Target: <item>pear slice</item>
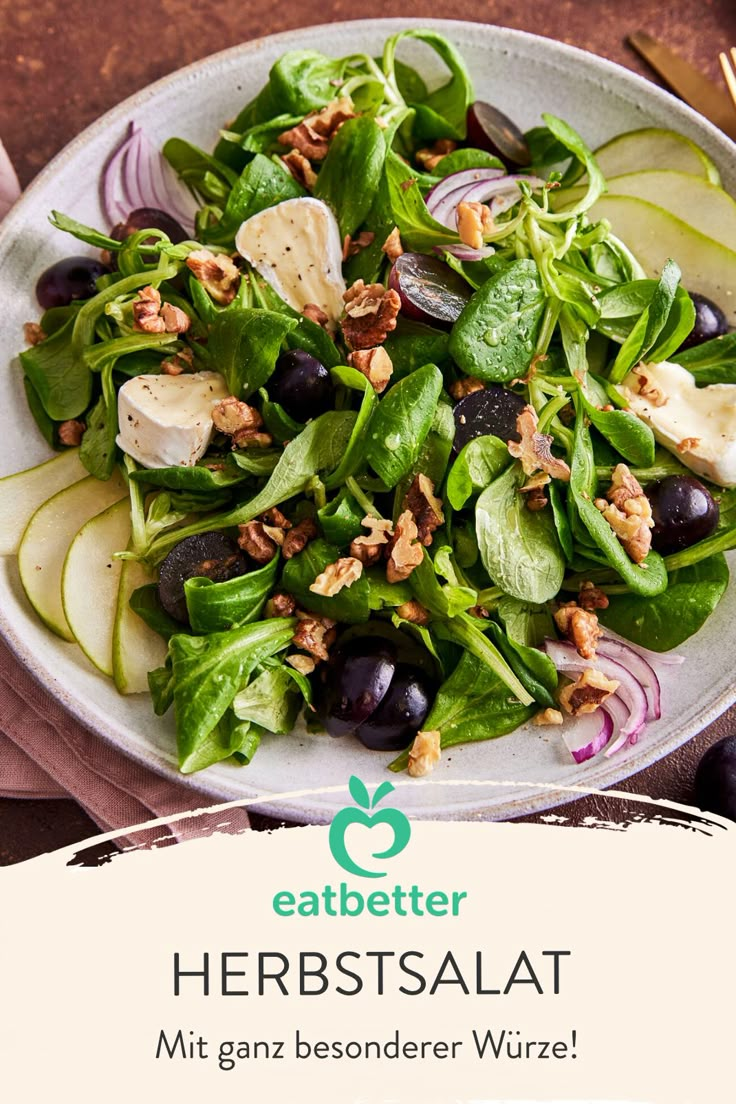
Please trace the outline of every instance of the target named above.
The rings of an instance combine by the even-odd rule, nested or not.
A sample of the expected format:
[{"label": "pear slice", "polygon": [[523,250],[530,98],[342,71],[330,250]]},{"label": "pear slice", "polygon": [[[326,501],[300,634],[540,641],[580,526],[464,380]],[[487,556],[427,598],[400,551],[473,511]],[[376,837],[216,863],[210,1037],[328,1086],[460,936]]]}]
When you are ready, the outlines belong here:
[{"label": "pear slice", "polygon": [[112,664],[114,681],[119,692],[123,694],[134,694],[148,691],[148,671],[163,665],[167,652],[167,646],[164,640],[155,632],[130,608],[129,601],[134,590],[143,585],[156,581],[156,574],[137,561],[126,560],[122,561],[112,642]]},{"label": "pear slice", "polygon": [[0,516],[3,522],[0,532],[0,556],[16,554],[24,530],[31,516],[39,506],[57,492],[86,477],[88,473],[79,459],[79,448],[67,450],[37,466],[0,479]]},{"label": "pear slice", "polygon": [[718,305],[724,313],[730,326],[736,326],[736,252],[694,229],[685,222],[658,206],[633,197],[605,195],[594,205],[592,218],[608,218],[614,233],[629,247],[650,277],[658,277],[668,258],[673,258],[682,269],[682,284],[689,291],[704,295]]},{"label": "pear slice", "polygon": [[114,558],[112,553],[125,549],[130,541],[130,507],[126,497],[94,516],[81,527],[69,546],[63,565],[61,587],[63,610],[72,633],[84,653],[103,674],[113,677],[113,636],[122,561]]},{"label": "pear slice", "polygon": [[29,601],[44,623],[61,638],[72,642],[75,638],[64,613],[61,590],[62,572],[67,551],[74,536],[87,521],[116,501],[126,497],[127,492],[123,477],[115,470],[110,480],[103,482],[89,476],[56,493],[37,509],[26,526],[18,550],[18,564],[21,581]]},{"label": "pear slice", "polygon": [[716,185],[721,183],[719,171],[709,156],[692,141],[673,131],[659,128],[644,128],[617,136],[595,151],[595,158],[603,174],[607,179],[625,174],[652,169],[667,169],[699,176]]},{"label": "pear slice", "polygon": [[[700,177],[671,170],[650,170],[609,178],[607,196],[630,196],[661,207],[699,232],[719,242],[732,250],[736,250],[736,202],[721,188]],[[585,189],[577,187],[556,193],[554,209],[561,209],[576,202],[584,193]],[[591,220],[599,217],[595,205],[590,212]]]}]

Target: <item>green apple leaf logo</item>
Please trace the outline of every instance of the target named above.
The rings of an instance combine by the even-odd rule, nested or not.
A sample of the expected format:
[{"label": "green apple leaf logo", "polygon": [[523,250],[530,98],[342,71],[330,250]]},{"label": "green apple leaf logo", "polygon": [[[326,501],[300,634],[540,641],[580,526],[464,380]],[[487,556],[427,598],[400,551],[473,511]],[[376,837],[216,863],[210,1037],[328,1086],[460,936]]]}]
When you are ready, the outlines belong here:
[{"label": "green apple leaf logo", "polygon": [[329,844],[332,855],[341,867],[352,874],[370,878],[385,877],[386,871],[369,871],[356,864],[350,856],[345,845],[345,835],[349,826],[358,823],[370,828],[377,824],[384,823],[390,825],[394,833],[394,839],[389,849],[373,854],[375,859],[387,859],[396,856],[407,846],[411,835],[411,825],[406,815],[397,808],[385,808],[375,811],[378,804],[396,788],[390,782],[383,782],[377,789],[372,800],[364,783],[355,776],[350,776],[349,789],[355,805],[345,807],[338,812],[331,823],[329,833]]}]

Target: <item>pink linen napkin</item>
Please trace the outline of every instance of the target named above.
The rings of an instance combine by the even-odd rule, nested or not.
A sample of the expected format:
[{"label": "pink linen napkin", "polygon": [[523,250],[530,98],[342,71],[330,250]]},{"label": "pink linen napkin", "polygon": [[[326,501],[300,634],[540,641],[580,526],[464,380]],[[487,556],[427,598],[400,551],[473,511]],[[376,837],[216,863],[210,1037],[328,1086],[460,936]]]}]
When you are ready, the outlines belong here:
[{"label": "pink linen napkin", "polygon": [[[214,802],[189,787],[164,778],[127,758],[70,716],[57,701],[47,694],[0,640],[0,797],[45,798],[71,797],[79,803],[103,831],[115,831],[161,817],[208,806]],[[233,810],[222,816],[204,816],[187,819],[170,827],[140,832],[120,840],[122,846],[151,846],[157,842],[188,839],[218,829],[236,833],[250,827],[246,810]],[[20,194],[18,179],[5,149],[0,141],[0,219],[5,215]]]}]

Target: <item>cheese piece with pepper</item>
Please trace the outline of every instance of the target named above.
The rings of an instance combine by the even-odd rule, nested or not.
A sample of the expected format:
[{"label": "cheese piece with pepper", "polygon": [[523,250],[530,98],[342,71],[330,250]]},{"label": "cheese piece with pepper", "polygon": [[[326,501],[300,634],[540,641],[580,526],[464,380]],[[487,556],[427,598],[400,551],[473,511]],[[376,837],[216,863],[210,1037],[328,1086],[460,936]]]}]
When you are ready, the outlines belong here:
[{"label": "cheese piece with pepper", "polygon": [[626,377],[620,389],[631,410],[650,426],[657,441],[670,451],[692,471],[721,486],[736,486],[736,385],[724,383],[697,388],[693,375],[677,363],[665,362],[640,364]]},{"label": "cheese piece with pepper", "polygon": [[118,411],[119,431],[116,442],[122,450],[147,469],[173,466],[192,466],[207,452],[214,430],[212,412],[214,405],[230,395],[225,380],[219,373],[207,371],[177,376],[149,374],[131,378],[120,389],[118,396]]}]

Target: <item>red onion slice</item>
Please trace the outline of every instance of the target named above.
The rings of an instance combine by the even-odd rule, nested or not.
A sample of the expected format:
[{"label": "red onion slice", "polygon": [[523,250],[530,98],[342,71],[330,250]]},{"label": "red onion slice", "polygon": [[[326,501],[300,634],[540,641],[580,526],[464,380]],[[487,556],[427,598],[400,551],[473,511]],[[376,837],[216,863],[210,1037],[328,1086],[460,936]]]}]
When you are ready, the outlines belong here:
[{"label": "red onion slice", "polygon": [[622,664],[599,654],[596,658],[595,662],[583,659],[579,656],[573,644],[566,641],[554,641],[549,639],[544,642],[543,649],[551,658],[558,670],[578,674],[589,668],[596,668],[608,678],[617,680],[620,684],[615,694],[627,705],[629,716],[621,732],[626,738],[637,737],[646,722],[649,705],[644,688],[632,672]]},{"label": "red onion slice", "polygon": [[601,639],[618,641],[625,644],[642,656],[653,666],[677,666],[685,662],[685,656],[672,652],[658,652],[645,648],[638,644],[633,644],[606,625],[604,635]]},{"label": "red onion slice", "polygon": [[643,686],[648,702],[647,720],[655,720],[661,718],[661,690],[659,680],[655,671],[646,658],[626,642],[603,636],[599,641],[597,647],[597,656],[611,659],[625,666]]},{"label": "red onion slice", "polygon": [[575,762],[579,764],[591,759],[607,745],[611,738],[614,727],[612,718],[608,712],[601,708],[593,713],[581,715],[568,727],[563,728],[562,735],[566,745]]},{"label": "red onion slice", "polygon": [[476,184],[480,181],[487,181],[506,176],[505,170],[498,168],[474,168],[456,172],[446,176],[430,189],[426,197],[427,206],[430,207],[430,201],[435,206],[450,193],[460,188]]},{"label": "red onion slice", "polygon": [[475,261],[484,259],[491,256],[496,252],[493,246],[484,246],[477,250],[465,245],[450,245],[448,246],[438,246],[434,248],[438,254],[449,253],[453,256],[462,261]]},{"label": "red onion slice", "polygon": [[132,211],[144,207],[156,208],[165,212],[184,226],[188,233],[194,231],[195,202],[184,189],[147,135],[135,122],[131,122],[125,138],[113,152],[104,168],[101,181],[102,206],[110,226],[125,222]]}]

